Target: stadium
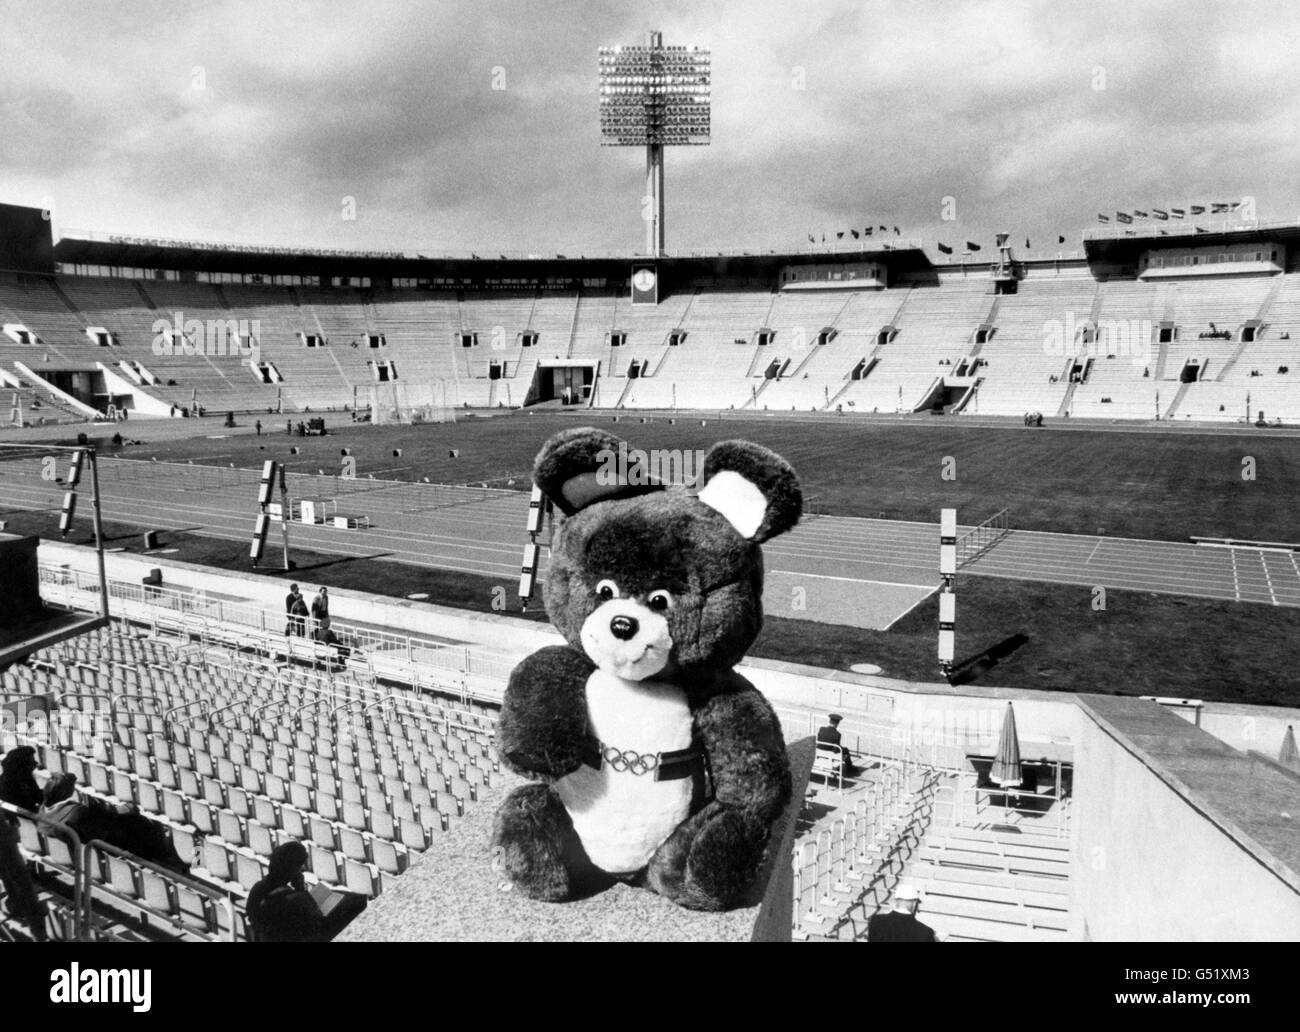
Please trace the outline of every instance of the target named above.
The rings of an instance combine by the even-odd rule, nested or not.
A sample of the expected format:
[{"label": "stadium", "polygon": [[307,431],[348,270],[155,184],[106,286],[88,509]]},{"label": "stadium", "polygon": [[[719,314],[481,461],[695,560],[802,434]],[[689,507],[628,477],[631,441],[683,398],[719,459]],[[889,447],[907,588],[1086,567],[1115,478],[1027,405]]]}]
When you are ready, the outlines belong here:
[{"label": "stadium", "polygon": [[[15,838],[0,903],[0,938],[15,942],[245,941],[256,938],[248,902],[287,845],[302,844],[304,884],[337,941],[593,940],[872,941],[881,914],[912,914],[946,942],[1284,941],[1300,938],[1299,754],[1300,538],[1294,507],[1300,413],[1300,221],[1259,218],[1257,197],[1222,182],[1169,187],[1120,208],[1076,184],[1090,215],[1045,237],[1042,218],[906,232],[883,214],[767,247],[667,246],[664,158],[708,142],[722,93],[706,49],[616,22],[577,71],[603,88],[580,99],[602,118],[586,142],[647,151],[646,194],[616,186],[642,205],[621,249],[584,248],[556,227],[552,247],[502,252],[486,236],[466,250],[334,241],[335,246],[194,237],[190,222],[170,236],[63,227],[43,204],[0,202],[0,536],[5,588],[0,623],[4,755],[28,754],[40,802],[0,801]],[[699,913],[629,884],[561,906],[501,892],[488,861],[495,811],[521,782],[497,745],[511,672],[538,650],[564,644],[544,605],[564,503],[534,484],[534,458],[557,436],[587,426],[627,441],[619,463],[704,498],[709,449],[742,438],[785,458],[802,487],[801,521],[763,548],[762,630],[738,666],[779,719],[795,791],[773,823],[754,893],[720,913]],[[70,776],[82,810],[130,817],[134,839],[59,819]],[[486,185],[475,202],[487,211],[508,193]]]}]

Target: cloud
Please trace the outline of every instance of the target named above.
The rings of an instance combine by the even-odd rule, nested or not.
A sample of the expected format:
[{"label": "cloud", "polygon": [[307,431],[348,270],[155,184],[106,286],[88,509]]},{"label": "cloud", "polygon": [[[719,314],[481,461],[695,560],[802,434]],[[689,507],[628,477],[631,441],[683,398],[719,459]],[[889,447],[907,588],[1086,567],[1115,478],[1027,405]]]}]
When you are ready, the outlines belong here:
[{"label": "cloud", "polygon": [[[788,247],[820,233],[883,223],[926,237],[990,236],[1001,228],[1040,239],[1072,236],[1104,210],[1180,198],[1256,195],[1265,218],[1300,211],[1293,175],[1299,146],[1300,70],[1291,53],[1300,15],[1290,3],[1050,3],[827,0],[797,7],[771,0],[723,0],[719,3],[425,3],[385,0],[363,6],[252,0],[85,5],[57,0],[11,12],[0,49],[0,201],[37,204],[53,196],[58,226],[286,244],[439,250],[626,251],[641,244],[642,159],[637,151],[599,146],[595,48],[607,42],[640,42],[652,26],[674,41],[710,46],[713,54],[713,141],[709,147],[671,149],[667,157],[669,247]],[[945,197],[956,199],[957,222],[939,218]],[[343,219],[345,197],[355,201],[356,220]]]}]

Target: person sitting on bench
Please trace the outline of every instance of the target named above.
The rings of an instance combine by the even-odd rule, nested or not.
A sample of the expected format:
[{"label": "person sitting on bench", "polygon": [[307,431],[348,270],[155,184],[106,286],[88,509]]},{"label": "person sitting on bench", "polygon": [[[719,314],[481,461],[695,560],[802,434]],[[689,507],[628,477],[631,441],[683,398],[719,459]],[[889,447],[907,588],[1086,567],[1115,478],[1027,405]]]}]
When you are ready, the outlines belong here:
[{"label": "person sitting on bench", "polygon": [[833,745],[839,747],[841,759],[840,773],[842,777],[852,776],[856,771],[852,754],[842,743],[842,736],[838,726],[843,718],[839,713],[833,713],[828,716],[828,724],[822,727],[817,731],[816,740],[819,744]]}]

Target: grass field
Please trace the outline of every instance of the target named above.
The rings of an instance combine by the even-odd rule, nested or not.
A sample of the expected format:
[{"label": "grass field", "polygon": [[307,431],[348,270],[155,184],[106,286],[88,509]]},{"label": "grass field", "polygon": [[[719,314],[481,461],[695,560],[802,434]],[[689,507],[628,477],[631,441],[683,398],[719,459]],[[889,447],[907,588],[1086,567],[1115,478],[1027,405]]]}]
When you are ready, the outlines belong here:
[{"label": "grass field", "polygon": [[459,423],[392,428],[339,422],[325,438],[288,438],[280,421],[275,433],[254,438],[246,416],[234,431],[212,430],[209,438],[149,442],[148,423],[131,425],[146,443],[123,451],[131,457],[255,466],[264,458],[283,459],[291,470],[337,472],[343,446],[353,452],[360,476],[456,483],[513,480],[522,490],[538,446],[554,431],[583,422],[608,427],[641,448],[702,449],[725,437],[745,437],[773,448],[792,462],[820,512],[936,522],[939,508],[955,505],[963,522],[974,523],[1005,507],[1013,528],[1174,540],[1196,535],[1300,542],[1300,523],[1294,501],[1300,491],[1300,437],[1272,436],[1244,427],[1202,434],[964,426],[957,420],[864,423],[830,419],[816,422],[767,418],[647,417],[590,412],[577,415],[542,412],[463,419]]},{"label": "grass field", "polygon": [[[1192,599],[1113,590],[1107,593],[1105,610],[1093,610],[1091,590],[974,576],[961,578],[959,592],[958,660],[969,661],[1023,635],[1023,643],[971,680],[974,684],[1121,695],[1162,695],[1300,707],[1300,609]],[[884,632],[769,617],[751,655],[839,670],[864,661],[879,665],[886,676],[925,681],[941,680],[936,658],[937,597],[932,596]],[[295,549],[296,569],[288,573],[264,566],[259,573],[400,598],[415,592],[428,592],[430,602],[490,613],[496,579],[414,567],[390,561],[323,555]],[[168,531],[161,534],[163,547],[178,549],[170,558],[235,570],[248,570],[246,544]],[[11,531],[57,538],[57,515],[10,511],[6,516]],[[139,552],[141,528],[106,523],[107,545]],[[83,522],[70,540],[84,544],[90,539]],[[546,620],[539,604],[525,618]]]}]

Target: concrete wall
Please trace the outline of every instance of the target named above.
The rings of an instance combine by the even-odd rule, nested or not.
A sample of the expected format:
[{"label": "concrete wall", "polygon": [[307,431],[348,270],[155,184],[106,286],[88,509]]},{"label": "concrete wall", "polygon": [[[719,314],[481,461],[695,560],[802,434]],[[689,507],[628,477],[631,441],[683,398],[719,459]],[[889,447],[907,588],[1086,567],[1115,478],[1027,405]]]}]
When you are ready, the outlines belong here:
[{"label": "concrete wall", "polygon": [[983,744],[993,748],[1001,731],[1007,701],[1013,701],[1021,743],[1070,740],[1076,732],[1079,715],[1072,696],[1045,692],[913,682],[802,666],[752,657],[741,664],[740,671],[779,708],[812,709],[811,719],[818,724],[829,712],[839,712],[847,717],[840,729],[850,735],[850,748],[854,725],[884,723],[906,730],[923,741],[964,741],[975,747]]},{"label": "concrete wall", "polygon": [[[1175,941],[1300,940],[1300,881],[1274,849],[1258,843],[1271,827],[1294,838],[1300,807],[1294,784],[1272,784],[1248,773],[1249,761],[1175,716],[1147,704],[1149,714],[1136,719],[1101,717],[1085,702],[1075,746],[1073,879],[1077,936],[1100,941]],[[1173,758],[1153,757],[1144,746],[1157,738],[1167,744]],[[1273,802],[1275,791],[1290,792],[1290,822]],[[1123,700],[1134,711],[1144,703]],[[1195,768],[1180,770],[1189,757]]]},{"label": "concrete wall", "polygon": [[[1007,699],[1014,701],[1021,739],[1049,741],[1075,738],[1079,718],[1072,696],[1052,692],[904,681],[750,657],[739,668],[777,707],[813,711],[813,718],[835,711],[907,728],[927,739],[996,743]],[[500,614],[473,613],[411,600],[386,598],[331,587],[331,612],[336,621],[374,625],[397,634],[432,635],[483,646],[518,661],[537,649],[563,641],[552,626]],[[153,567],[163,570],[163,583],[230,595],[281,613],[287,588],[284,578],[255,573],[227,571],[176,561],[165,556],[107,553],[107,576],[137,583]],[[1235,748],[1276,756],[1288,723],[1300,727],[1300,710],[1207,703],[1201,715],[1202,727]],[[39,553],[42,562],[67,563],[86,572],[93,570],[93,549],[42,540]],[[296,580],[309,599],[320,586],[303,575]]]},{"label": "concrete wall", "polygon": [[1228,745],[1244,751],[1255,750],[1274,758],[1278,756],[1287,725],[1293,725],[1300,736],[1300,715],[1296,710],[1277,707],[1209,703],[1202,712],[1200,727]]},{"label": "concrete wall", "polygon": [[[409,600],[388,598],[330,587],[331,617],[340,622],[369,624],[396,634],[434,636],[479,644],[522,657],[545,645],[560,643],[560,636],[548,625],[497,615],[480,614]],[[153,568],[162,570],[164,587],[183,587],[237,597],[248,604],[270,608],[276,614],[282,613],[289,582],[297,583],[309,601],[321,585],[302,575],[292,579],[249,572],[228,571],[176,561],[164,556],[108,552],[105,557],[107,577],[137,583]],[[88,572],[94,569],[92,548],[42,540],[39,555],[41,561],[69,565]]]},{"label": "concrete wall", "polygon": [[136,418],[170,418],[172,410],[172,405],[148,394],[143,387],[128,380],[118,371],[102,362],[97,362],[96,366],[103,373],[105,381],[110,393],[114,395],[129,394],[133,400],[132,416]]},{"label": "concrete wall", "polygon": [[52,382],[22,362],[15,362],[14,366],[21,373],[34,382],[40,384],[64,404],[73,408],[81,414],[93,419],[101,415],[95,409],[59,388]]}]

